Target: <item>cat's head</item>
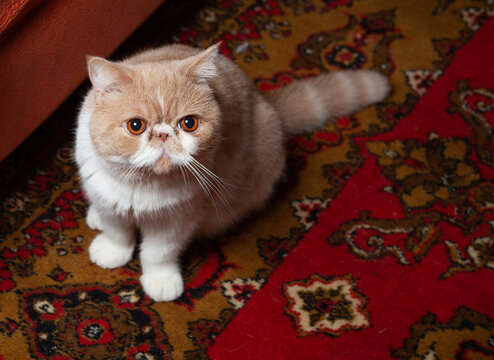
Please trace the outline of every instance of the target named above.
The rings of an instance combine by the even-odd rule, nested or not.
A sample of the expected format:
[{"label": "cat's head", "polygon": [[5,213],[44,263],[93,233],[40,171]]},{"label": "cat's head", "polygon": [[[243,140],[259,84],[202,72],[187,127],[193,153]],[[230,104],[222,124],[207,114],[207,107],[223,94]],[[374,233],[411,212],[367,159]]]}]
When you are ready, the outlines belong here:
[{"label": "cat's head", "polygon": [[88,71],[94,90],[89,96],[93,96],[93,109],[89,125],[91,140],[98,156],[110,164],[114,164],[124,169],[144,169],[151,170],[158,174],[169,173],[172,169],[189,164],[192,159],[213,148],[217,142],[221,114],[210,85],[217,73],[215,62],[219,47],[215,45],[195,55],[182,60],[133,64],[111,62],[98,57],[88,57]]}]

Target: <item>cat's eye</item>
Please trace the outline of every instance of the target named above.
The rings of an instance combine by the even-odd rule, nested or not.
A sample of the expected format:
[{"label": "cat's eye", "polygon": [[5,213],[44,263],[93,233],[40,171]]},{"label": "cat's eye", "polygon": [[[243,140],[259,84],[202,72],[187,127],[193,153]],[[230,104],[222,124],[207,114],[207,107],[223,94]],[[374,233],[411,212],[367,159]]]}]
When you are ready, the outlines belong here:
[{"label": "cat's eye", "polygon": [[187,132],[192,132],[196,130],[198,128],[199,124],[199,119],[195,116],[193,115],[189,115],[184,117],[179,121],[179,127],[183,130]]},{"label": "cat's eye", "polygon": [[133,119],[128,120],[126,124],[126,127],[129,132],[134,135],[139,135],[143,133],[146,130],[147,126],[145,121],[141,119],[137,118],[133,118]]}]

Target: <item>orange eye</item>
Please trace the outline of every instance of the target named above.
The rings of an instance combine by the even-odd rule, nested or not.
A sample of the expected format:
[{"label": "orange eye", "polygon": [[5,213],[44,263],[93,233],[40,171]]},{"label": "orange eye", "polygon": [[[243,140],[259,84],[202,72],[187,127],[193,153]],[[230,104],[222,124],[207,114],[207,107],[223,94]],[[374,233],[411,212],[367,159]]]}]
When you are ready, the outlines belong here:
[{"label": "orange eye", "polygon": [[192,132],[196,130],[199,124],[199,120],[196,116],[190,115],[189,115],[182,118],[179,123],[179,127],[183,130],[187,132]]},{"label": "orange eye", "polygon": [[133,118],[133,119],[128,120],[126,124],[127,129],[131,134],[135,135],[139,135],[143,133],[146,129],[147,126],[145,121],[141,119],[137,118]]}]

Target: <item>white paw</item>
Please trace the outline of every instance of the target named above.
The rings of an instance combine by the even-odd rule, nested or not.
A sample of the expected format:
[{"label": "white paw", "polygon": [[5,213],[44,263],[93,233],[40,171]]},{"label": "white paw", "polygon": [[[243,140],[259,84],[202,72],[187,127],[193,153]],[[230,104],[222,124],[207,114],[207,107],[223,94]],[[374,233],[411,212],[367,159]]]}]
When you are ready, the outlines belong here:
[{"label": "white paw", "polygon": [[147,294],[150,297],[155,301],[172,301],[181,296],[184,290],[184,286],[182,277],[178,269],[172,270],[151,271],[142,275],[140,279],[144,290]]},{"label": "white paw", "polygon": [[103,229],[102,222],[100,217],[94,205],[90,205],[89,209],[88,210],[86,218],[86,222],[88,226],[90,229],[102,231]]},{"label": "white paw", "polygon": [[93,240],[89,248],[89,253],[91,261],[103,268],[112,269],[125,265],[131,258],[134,250],[134,246],[126,246],[110,239],[105,233],[103,233],[96,236]]}]

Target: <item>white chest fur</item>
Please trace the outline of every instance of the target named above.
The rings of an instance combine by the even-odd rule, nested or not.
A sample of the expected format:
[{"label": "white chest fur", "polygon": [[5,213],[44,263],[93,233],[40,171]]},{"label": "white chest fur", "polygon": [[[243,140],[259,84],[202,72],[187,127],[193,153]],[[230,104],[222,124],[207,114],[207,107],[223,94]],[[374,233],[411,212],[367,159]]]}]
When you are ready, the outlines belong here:
[{"label": "white chest fur", "polygon": [[89,162],[80,168],[80,173],[83,180],[85,191],[92,202],[97,203],[99,207],[107,208],[115,211],[121,214],[125,214],[132,210],[135,214],[159,212],[167,208],[176,206],[190,199],[191,194],[185,191],[185,187],[173,187],[168,184],[162,183],[157,178],[132,184],[121,182],[103,169],[96,169],[98,166]]}]

